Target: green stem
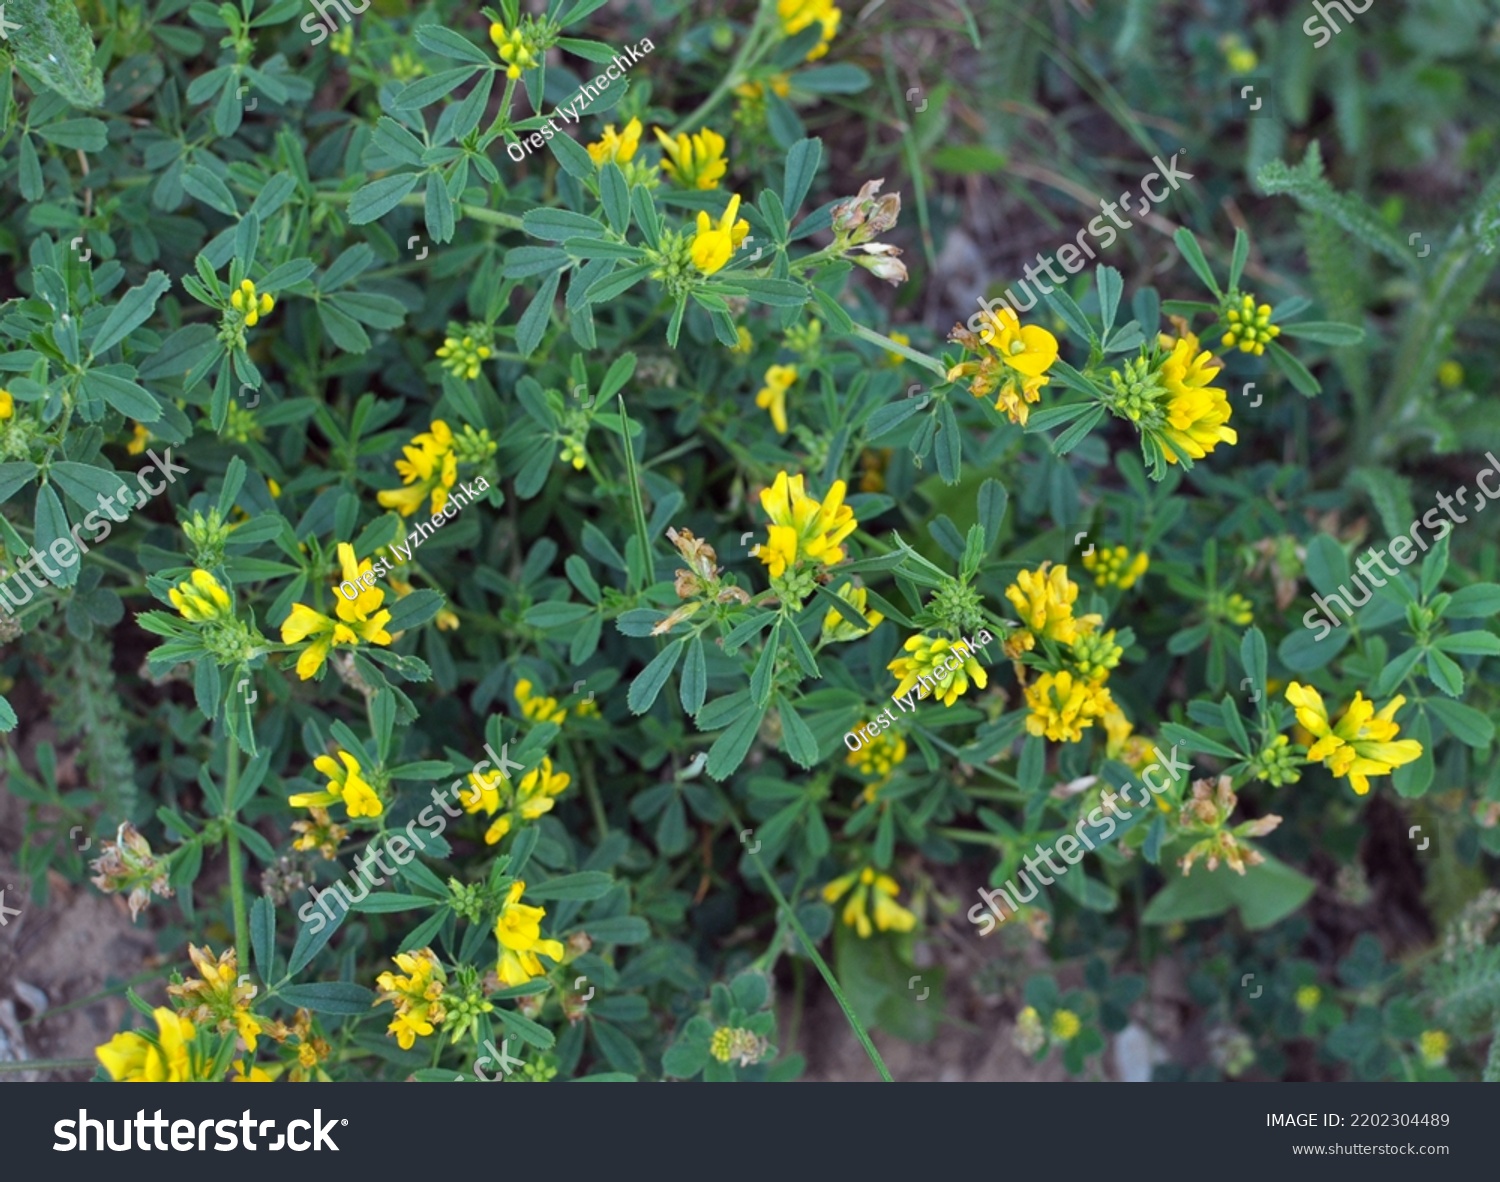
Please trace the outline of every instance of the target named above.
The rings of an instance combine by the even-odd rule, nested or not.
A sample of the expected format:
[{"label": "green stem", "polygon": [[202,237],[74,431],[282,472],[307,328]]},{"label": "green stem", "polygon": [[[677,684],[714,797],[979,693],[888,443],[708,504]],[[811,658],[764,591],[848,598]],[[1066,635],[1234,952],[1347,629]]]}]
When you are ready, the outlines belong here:
[{"label": "green stem", "polygon": [[[464,217],[479,222],[518,230],[522,229],[522,220],[516,216],[468,204],[459,204],[458,208]],[[338,203],[346,203],[352,198],[352,193],[344,192],[320,192],[315,195],[315,199]],[[398,204],[410,206],[422,206],[425,202],[425,195],[421,193],[412,193],[403,198]]]},{"label": "green stem", "polygon": [[240,749],[232,733],[228,738],[227,764],[224,791],[224,813],[229,861],[229,872],[237,957],[241,973],[249,971],[249,929],[247,904],[244,886],[244,859],[240,841],[234,828],[235,812],[233,804],[237,791],[240,768]]},{"label": "green stem", "polygon": [[[832,972],[797,918],[794,910],[753,848],[747,844],[745,849],[792,928],[801,940],[808,955],[815,965],[843,1011],[857,1039],[885,1082],[894,1081],[861,1021],[855,1013]],[[741,822],[727,794],[720,788],[719,794],[736,830],[742,830]]]},{"label": "green stem", "polygon": [[855,335],[886,350],[897,353],[936,374],[946,382],[947,378],[947,371],[941,362],[927,354],[895,341],[855,321],[853,327]]},{"label": "green stem", "polygon": [[699,125],[732,89],[745,81],[745,73],[757,63],[751,58],[763,49],[760,35],[765,27],[765,18],[771,7],[768,0],[762,0],[757,10],[755,18],[736,56],[713,91],[690,113],[677,122],[669,134],[672,138]]},{"label": "green stem", "polygon": [[98,1066],[97,1061],[90,1059],[36,1059],[30,1060],[0,1061],[0,1075],[9,1072],[32,1071],[57,1071],[91,1069]]}]

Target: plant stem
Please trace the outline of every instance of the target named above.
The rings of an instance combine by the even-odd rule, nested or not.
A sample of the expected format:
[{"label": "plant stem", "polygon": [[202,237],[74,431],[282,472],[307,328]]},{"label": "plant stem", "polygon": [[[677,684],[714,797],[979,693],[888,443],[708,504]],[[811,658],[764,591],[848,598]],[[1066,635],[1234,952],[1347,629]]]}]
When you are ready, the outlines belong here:
[{"label": "plant stem", "polygon": [[96,1061],[91,1059],[36,1059],[34,1060],[10,1060],[0,1061],[0,1076],[8,1072],[33,1071],[57,1071],[91,1069],[98,1065]]},{"label": "plant stem", "polygon": [[232,734],[228,736],[229,745],[226,760],[227,765],[224,792],[224,813],[229,862],[229,874],[232,902],[237,958],[241,972],[249,972],[249,933],[247,903],[244,886],[244,860],[240,841],[233,827],[235,818],[234,799],[237,793],[240,767],[240,751],[236,738]]},{"label": "plant stem", "polygon": [[[895,1082],[859,1018],[854,1012],[833,974],[796,916],[795,912],[755,851],[747,844],[745,849],[792,928],[801,940],[808,955],[815,965],[843,1011],[857,1039],[885,1082]],[[719,794],[736,830],[742,829],[741,822],[727,794],[720,788]]]},{"label": "plant stem", "polygon": [[855,321],[853,327],[855,335],[886,350],[897,353],[936,374],[946,382],[948,373],[941,362],[927,354],[897,342]]},{"label": "plant stem", "polygon": [[764,27],[766,13],[770,10],[768,0],[762,0],[757,9],[756,15],[736,56],[713,91],[689,114],[677,122],[669,134],[672,138],[700,124],[731,90],[745,80],[744,73],[756,63],[750,59],[761,50],[760,35]]}]

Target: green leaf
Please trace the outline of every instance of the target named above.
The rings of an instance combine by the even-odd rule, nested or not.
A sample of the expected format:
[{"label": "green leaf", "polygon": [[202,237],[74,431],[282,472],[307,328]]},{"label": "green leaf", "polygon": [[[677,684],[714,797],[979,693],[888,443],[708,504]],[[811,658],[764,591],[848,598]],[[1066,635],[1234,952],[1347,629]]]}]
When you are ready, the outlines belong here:
[{"label": "green leaf", "polygon": [[493,61],[491,55],[455,31],[438,24],[422,24],[415,29],[416,40],[424,47],[443,57],[483,66],[491,65]]},{"label": "green leaf", "polygon": [[76,5],[55,0],[8,0],[6,22],[9,31],[7,46],[21,63],[47,87],[75,108],[97,108],[103,104],[105,95],[102,74],[94,63],[95,45]]},{"label": "green leaf", "polygon": [[1222,292],[1195,236],[1187,227],[1181,227],[1174,234],[1173,239],[1184,259],[1200,280],[1218,298],[1222,298]]},{"label": "green leaf", "polygon": [[1427,651],[1426,665],[1428,678],[1440,689],[1451,697],[1457,698],[1462,695],[1464,686],[1464,676],[1462,668],[1447,655],[1436,649],[1431,649]]},{"label": "green leaf", "polygon": [[777,699],[786,753],[803,768],[811,768],[817,763],[819,756],[819,747],[816,737],[805,721],[799,716],[791,704],[784,696],[778,695]]},{"label": "green leaf", "polygon": [[555,271],[544,278],[531,302],[517,323],[516,332],[517,351],[523,356],[529,356],[540,343],[550,322],[554,301],[561,277],[561,271]]},{"label": "green leaf", "polygon": [[[287,971],[288,977],[295,976],[324,948],[347,916],[349,911],[334,905],[335,918],[330,922],[322,911],[315,911],[309,921],[300,928],[290,958]],[[320,928],[312,923],[314,919],[324,922]]]},{"label": "green leaf", "polygon": [[[832,65],[811,67],[800,70],[793,76],[795,87],[818,94],[853,94],[867,89],[871,83],[870,75],[860,67],[849,63],[837,63]],[[795,208],[789,204],[788,209]]]},{"label": "green leaf", "polygon": [[1486,631],[1476,630],[1444,636],[1437,640],[1436,646],[1447,653],[1490,655],[1500,655],[1500,636]]},{"label": "green leaf", "polygon": [[396,110],[403,111],[416,110],[434,103],[473,77],[476,71],[473,67],[464,66],[417,79],[400,90],[390,105]]},{"label": "green leaf", "polygon": [[97,510],[101,496],[108,501],[116,498],[125,484],[117,474],[88,465],[71,461],[56,461],[49,467],[49,479],[55,482],[73,502],[88,511]]},{"label": "green leaf", "polygon": [[820,138],[802,140],[792,145],[787,154],[782,192],[782,202],[788,217],[794,217],[814,181],[821,160],[822,144]]},{"label": "green leaf", "polygon": [[415,187],[421,177],[421,173],[408,172],[390,175],[364,185],[353,194],[348,207],[348,217],[351,224],[360,225],[374,221],[396,207]]},{"label": "green leaf", "polygon": [[1425,705],[1447,728],[1457,738],[1466,745],[1478,749],[1486,748],[1494,738],[1495,728],[1493,721],[1478,710],[1464,704],[1440,698],[1428,698]]},{"label": "green leaf", "polygon": [[350,910],[366,913],[387,913],[412,911],[437,905],[438,900],[424,896],[394,892],[376,892],[354,902]]},{"label": "green leaf", "polygon": [[275,942],[275,905],[268,896],[261,895],[251,904],[250,917],[252,952],[256,970],[263,981],[271,981],[274,970]]},{"label": "green leaf", "polygon": [[171,287],[170,279],[163,271],[152,271],[145,282],[128,290],[123,298],[114,307],[95,335],[90,347],[91,355],[98,356],[122,340],[151,316],[161,295]]},{"label": "green leaf", "polygon": [[359,1016],[367,1014],[376,1001],[376,994],[367,988],[350,982],[319,982],[307,984],[282,986],[277,992],[277,997],[288,1004],[321,1013]]},{"label": "green leaf", "polygon": [[633,714],[642,714],[650,709],[671,675],[682,653],[686,637],[673,641],[654,658],[632,682],[627,697],[627,703]]},{"label": "green leaf", "polygon": [[233,194],[219,177],[204,166],[194,164],[184,169],[181,178],[181,186],[187,193],[229,217],[237,217],[239,212]]},{"label": "green leaf", "polygon": [[1332,346],[1348,346],[1358,344],[1364,340],[1365,334],[1362,328],[1335,322],[1300,322],[1281,325],[1283,336],[1299,338]]},{"label": "green leaf", "polygon": [[[66,538],[72,547],[67,516],[60,499],[50,484],[44,484],[38,491],[35,509],[35,550],[49,551],[53,542],[61,538]],[[59,560],[55,560],[60,576],[54,579],[42,572],[55,586],[70,587],[76,582],[80,569],[79,556],[75,548],[72,552],[72,563],[66,566]]]},{"label": "green leaf", "polygon": [[[107,367],[101,367],[85,371],[82,384],[84,391],[91,397],[97,397],[126,416],[145,424],[156,423],[163,415],[160,402],[143,387]],[[127,367],[119,367],[129,372]]]},{"label": "green leaf", "polygon": [[743,761],[757,734],[767,706],[762,705],[745,709],[715,742],[710,750],[707,766],[708,774],[715,780],[722,781],[735,771]]},{"label": "green leaf", "polygon": [[583,901],[598,899],[610,891],[615,884],[612,875],[596,871],[585,871],[558,877],[542,882],[529,883],[526,893],[527,899]]},{"label": "green leaf", "polygon": [[1446,619],[1487,619],[1500,615],[1500,583],[1483,582],[1470,585],[1453,592],[1443,614]]}]

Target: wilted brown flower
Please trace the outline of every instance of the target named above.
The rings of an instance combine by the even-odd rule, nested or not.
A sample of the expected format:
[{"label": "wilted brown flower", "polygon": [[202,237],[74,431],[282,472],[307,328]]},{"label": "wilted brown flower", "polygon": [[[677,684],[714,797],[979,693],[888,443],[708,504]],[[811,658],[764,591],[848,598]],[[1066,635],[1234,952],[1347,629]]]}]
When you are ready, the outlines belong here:
[{"label": "wilted brown flower", "polygon": [[103,892],[112,893],[127,890],[132,919],[136,918],[149,901],[151,893],[167,899],[175,893],[168,884],[169,859],[154,857],[148,842],[128,821],[120,825],[116,839],[103,841],[101,856],[91,861],[91,868],[96,874],[90,881]]}]

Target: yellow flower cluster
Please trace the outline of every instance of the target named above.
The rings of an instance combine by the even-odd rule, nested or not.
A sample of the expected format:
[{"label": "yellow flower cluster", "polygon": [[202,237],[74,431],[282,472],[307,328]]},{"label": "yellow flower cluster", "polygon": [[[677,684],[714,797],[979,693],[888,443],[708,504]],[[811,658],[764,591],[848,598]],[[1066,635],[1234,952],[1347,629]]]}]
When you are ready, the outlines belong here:
[{"label": "yellow flower cluster", "polygon": [[978,314],[982,325],[977,336],[957,329],[952,337],[979,354],[979,359],[954,365],[946,375],[949,382],[970,376],[970,392],[975,397],[988,398],[992,393],[996,395],[995,409],[1006,414],[1012,422],[1025,426],[1031,405],[1039,401],[1041,387],[1051,383],[1045,372],[1057,361],[1059,350],[1057,338],[1047,329],[1031,325],[1022,326],[1015,312],[1007,306]]},{"label": "yellow flower cluster", "polygon": [[446,974],[437,957],[429,947],[410,953],[399,953],[392,959],[405,976],[386,971],[377,978],[379,993],[377,1004],[388,1001],[394,1004],[395,1013],[388,1029],[403,1050],[411,1049],[417,1036],[430,1036],[447,1015],[442,998],[446,983]]},{"label": "yellow flower cluster", "polygon": [[545,916],[545,908],[524,905],[519,902],[525,890],[525,882],[518,880],[513,882],[497,917],[495,933],[500,949],[497,971],[501,983],[506,987],[518,986],[546,972],[537,956],[542,955],[560,963],[564,955],[564,946],[556,939],[545,939],[540,937],[540,922]]},{"label": "yellow flower cluster", "polygon": [[232,602],[227,592],[211,573],[196,568],[188,581],[180,583],[168,592],[168,598],[184,619],[196,623],[204,623],[231,617],[233,613]]},{"label": "yellow flower cluster", "polygon": [[441,359],[442,367],[460,378],[471,381],[478,377],[484,361],[492,355],[492,349],[486,344],[476,342],[471,334],[460,337],[446,336],[442,346],[436,350],[436,356]]},{"label": "yellow flower cluster", "polygon": [[[875,930],[908,932],[916,926],[916,916],[895,901],[900,891],[898,883],[888,875],[880,874],[872,867],[867,866],[861,870],[839,877],[825,885],[822,890],[822,898],[831,905],[853,890],[840,918],[846,925],[853,927],[861,938],[868,938]],[[872,899],[874,908],[874,928],[869,917],[869,906]]]},{"label": "yellow flower cluster", "polygon": [[560,725],[566,720],[567,710],[560,706],[556,698],[534,694],[532,682],[528,679],[521,679],[516,683],[515,694],[524,718],[534,722],[554,722]]},{"label": "yellow flower cluster", "polygon": [[717,222],[713,222],[706,211],[700,210],[697,215],[696,230],[690,245],[691,258],[694,266],[704,275],[711,275],[723,268],[749,232],[749,223],[737,216],[742,199],[736,194],[731,196],[725,211]]},{"label": "yellow flower cluster", "polygon": [[242,281],[239,288],[230,295],[231,308],[243,314],[245,327],[255,327],[262,315],[268,314],[273,310],[275,301],[269,294],[258,294],[255,284],[247,278]]},{"label": "yellow flower cluster", "polygon": [[763,386],[756,396],[756,407],[768,410],[777,433],[785,434],[788,430],[788,421],[786,411],[786,396],[789,389],[798,379],[798,368],[794,365],[771,365],[766,372]]},{"label": "yellow flower cluster", "polygon": [[409,445],[403,447],[403,458],[395,460],[396,470],[402,478],[404,487],[380,491],[376,498],[384,508],[394,508],[405,518],[419,511],[425,498],[431,495],[431,514],[436,515],[442,512],[447,502],[449,493],[457,481],[457,459],[452,432],[444,420],[434,420],[428,432],[417,434]]},{"label": "yellow flower cluster", "polygon": [[842,11],[829,0],[778,0],[777,11],[784,34],[789,38],[816,22],[822,26],[820,42],[809,51],[805,60],[815,60],[825,55],[841,21]]},{"label": "yellow flower cluster", "polygon": [[[967,691],[971,682],[981,689],[987,688],[987,673],[974,656],[972,647],[966,642],[955,642],[945,637],[935,637],[919,634],[908,639],[902,647],[906,655],[894,658],[886,667],[897,677],[899,684],[892,697],[903,698],[922,682],[922,696],[926,696],[928,684],[937,687],[930,692],[948,708]],[[981,643],[988,634],[984,633],[978,637]]]},{"label": "yellow flower cluster", "polygon": [[1227,348],[1238,347],[1242,352],[1262,355],[1270,342],[1281,333],[1280,327],[1271,323],[1273,308],[1268,303],[1257,306],[1252,295],[1244,295],[1238,308],[1228,308],[1223,315],[1230,325],[1221,342]]},{"label": "yellow flower cluster", "polygon": [[654,132],[664,151],[661,167],[664,174],[678,186],[696,190],[711,190],[719,188],[719,181],[728,170],[725,156],[726,140],[711,128],[705,128],[691,136],[685,133],[680,134],[674,139],[657,127]]},{"label": "yellow flower cluster", "polygon": [[507,65],[506,74],[508,79],[514,80],[519,78],[523,71],[538,64],[536,57],[526,42],[519,28],[507,31],[502,23],[497,21],[490,25],[489,34],[499,57]]},{"label": "yellow flower cluster", "polygon": [[1149,557],[1144,551],[1134,554],[1124,545],[1117,545],[1112,548],[1096,548],[1082,557],[1082,565],[1093,575],[1097,586],[1113,586],[1128,590],[1149,568]]},{"label": "yellow flower cluster", "polygon": [[1314,689],[1294,681],[1286,688],[1285,697],[1295,708],[1297,722],[1316,740],[1307,751],[1309,761],[1320,762],[1336,777],[1347,777],[1352,788],[1359,796],[1369,793],[1369,776],[1384,775],[1419,758],[1423,752],[1423,745],[1415,739],[1396,740],[1399,728],[1393,717],[1406,701],[1403,695],[1394,696],[1377,714],[1374,704],[1358,692],[1336,723],[1331,723],[1321,695]]},{"label": "yellow flower cluster", "polygon": [[324,792],[295,794],[288,799],[292,807],[318,809],[340,802],[344,804],[351,819],[381,816],[384,810],[380,797],[364,777],[363,769],[354,756],[341,749],[337,753],[337,759],[325,754],[314,759],[314,767],[329,779]]},{"label": "yellow flower cluster", "polygon": [[643,129],[641,122],[638,118],[632,118],[622,132],[617,132],[614,124],[606,124],[599,140],[585,146],[596,168],[610,162],[622,165],[631,161],[638,149]]},{"label": "yellow flower cluster", "polygon": [[[1162,335],[1162,347],[1170,347],[1171,352],[1162,362],[1158,377],[1167,394],[1165,435],[1193,459],[1201,459],[1220,443],[1237,444],[1237,432],[1227,424],[1231,416],[1231,408],[1225,390],[1211,386],[1223,366],[1211,354],[1200,349],[1197,336],[1185,332],[1179,339]],[[1177,457],[1170,448],[1163,448],[1167,463],[1177,463]]]},{"label": "yellow flower cluster", "polygon": [[845,553],[840,544],[859,526],[851,508],[843,502],[847,486],[842,480],[835,481],[822,503],[805,493],[803,475],[792,477],[782,470],[771,487],[761,493],[761,505],[771,520],[767,541],[750,551],[768,567],[772,578],[779,578],[804,563],[830,567],[844,561]]},{"label": "yellow flower cluster", "polygon": [[883,783],[904,760],[907,754],[907,744],[903,737],[891,730],[886,730],[867,740],[861,750],[848,753],[844,761],[862,775],[873,777]]},{"label": "yellow flower cluster", "polygon": [[497,770],[484,773],[470,773],[468,780],[472,790],[460,793],[460,801],[465,810],[472,814],[482,810],[489,816],[500,814],[485,833],[485,843],[494,845],[510,832],[517,821],[534,821],[552,809],[555,797],[561,794],[571,783],[571,776],[565,772],[555,771],[550,757],[544,757],[540,765],[523,776],[511,797],[507,786],[510,781]]},{"label": "yellow flower cluster", "polygon": [[[13,417],[14,411],[14,398],[8,390],[0,388],[0,421],[7,420]],[[141,450],[145,450],[143,444]],[[131,454],[139,454],[138,451]],[[140,429],[138,424],[136,429]]]},{"label": "yellow flower cluster", "polygon": [[1016,582],[1006,589],[1006,596],[1020,616],[1022,627],[1007,640],[1006,650],[1014,659],[1034,650],[1038,639],[1047,639],[1063,649],[1060,667],[1047,669],[1024,692],[1030,712],[1026,724],[1029,733],[1057,742],[1081,742],[1083,730],[1098,721],[1106,728],[1109,748],[1122,752],[1133,728],[1115,702],[1106,684],[1111,670],[1118,664],[1122,651],[1111,631],[1101,631],[1103,620],[1097,613],[1074,617],[1073,608],[1079,589],[1068,577],[1066,567],[1044,563],[1037,570],[1019,572]]},{"label": "yellow flower cluster", "polygon": [[291,612],[281,626],[281,638],[284,644],[294,644],[313,638],[298,658],[296,667],[299,677],[305,681],[323,670],[331,650],[341,647],[354,648],[360,643],[388,646],[394,638],[384,629],[392,614],[381,608],[384,598],[383,590],[359,583],[361,576],[373,569],[369,558],[356,563],[352,546],[340,542],[337,551],[345,581],[362,587],[359,594],[353,601],[335,591],[337,621],[300,603],[292,605]]},{"label": "yellow flower cluster", "polygon": [[166,992],[182,1003],[181,1018],[203,1025],[215,1024],[222,1035],[235,1028],[244,1049],[253,1054],[263,1027],[250,1010],[250,1003],[256,992],[254,985],[238,983],[240,975],[235,949],[227,949],[215,959],[209,947],[199,949],[190,943],[187,951],[201,979],[169,985]]}]

